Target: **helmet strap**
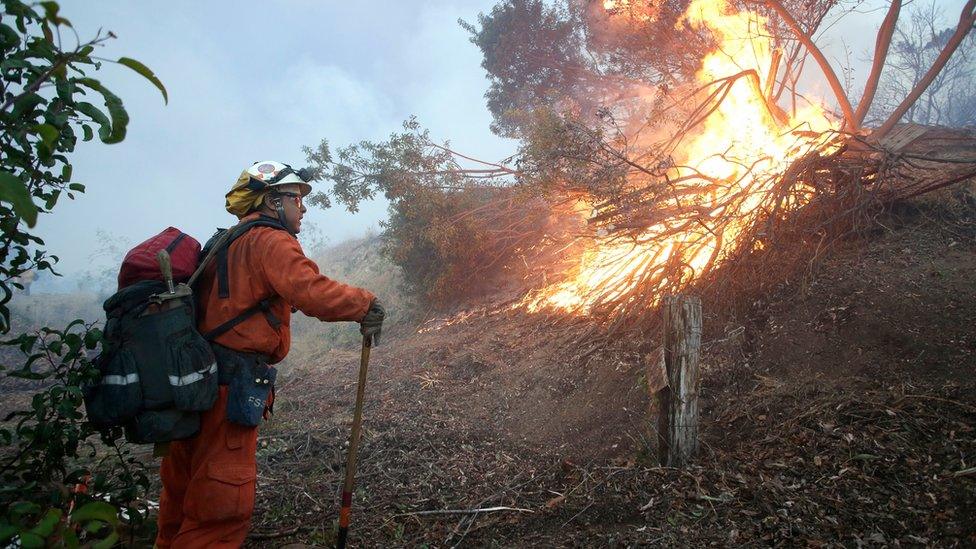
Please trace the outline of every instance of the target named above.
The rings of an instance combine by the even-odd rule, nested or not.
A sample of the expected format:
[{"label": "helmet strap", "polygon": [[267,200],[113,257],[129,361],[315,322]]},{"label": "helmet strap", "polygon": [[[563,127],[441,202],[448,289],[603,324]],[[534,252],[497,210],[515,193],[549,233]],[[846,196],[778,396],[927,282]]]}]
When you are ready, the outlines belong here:
[{"label": "helmet strap", "polygon": [[288,232],[294,236],[291,228],[289,225],[285,211],[283,205],[282,198],[278,197],[274,199],[274,203],[279,222],[280,222]]}]

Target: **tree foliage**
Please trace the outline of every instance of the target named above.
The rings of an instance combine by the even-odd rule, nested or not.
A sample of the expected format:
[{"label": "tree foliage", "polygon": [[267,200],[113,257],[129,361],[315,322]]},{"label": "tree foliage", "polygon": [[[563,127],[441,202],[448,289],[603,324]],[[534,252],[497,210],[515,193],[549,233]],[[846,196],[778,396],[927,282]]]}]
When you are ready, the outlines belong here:
[{"label": "tree foliage", "polygon": [[[121,429],[98,433],[83,419],[81,384],[95,382],[98,374],[88,358],[101,339],[101,331],[76,319],[63,330],[47,328],[6,341],[4,345],[15,348],[25,358],[22,365],[6,373],[9,378],[28,380],[45,388],[33,395],[29,409],[9,413],[0,429],[1,458],[0,467],[0,543],[6,544],[17,538],[23,547],[37,547],[53,545],[78,546],[80,541],[110,548],[119,537],[118,508],[124,508],[132,523],[142,520],[146,510],[138,497],[150,488],[146,468],[121,445]],[[104,446],[97,446],[92,439],[100,439]]]},{"label": "tree foliage", "polygon": [[506,136],[515,136],[527,111],[537,106],[554,104],[567,96],[566,90],[576,87],[582,96],[587,84],[586,76],[594,71],[593,62],[585,56],[583,35],[572,13],[564,7],[551,6],[541,1],[513,1],[497,4],[489,14],[481,14],[478,19],[479,27],[463,21],[459,22],[471,35],[471,41],[481,49],[484,55],[482,66],[490,77],[491,85],[485,96],[488,108],[494,117],[493,131]]},{"label": "tree foliage", "polygon": [[[704,55],[716,47],[713,38],[706,30],[690,28],[680,22],[691,0],[597,2],[590,0],[501,0],[490,12],[479,15],[477,23],[459,22],[471,34],[471,40],[483,53],[483,66],[491,83],[485,101],[494,118],[492,129],[501,136],[525,138],[534,120],[530,113],[542,109],[571,114],[594,125],[602,109],[614,108],[617,119],[647,116],[641,104],[632,100],[636,97],[656,93],[666,94],[691,81]],[[761,13],[769,19],[775,46],[784,52],[784,66],[789,66],[774,93],[777,98],[797,85],[806,52],[776,14],[761,4],[744,0],[732,4]],[[806,32],[815,32],[827,14],[841,0],[791,0],[784,3]]]},{"label": "tree foliage", "polygon": [[[57,257],[49,255],[33,229],[66,196],[71,200],[86,188],[73,180],[70,156],[79,140],[118,143],[124,139],[129,118],[120,98],[91,75],[106,62],[114,62],[132,69],[158,88],[167,100],[165,87],[142,62],[125,57],[113,61],[95,56],[96,48],[115,35],[98,33],[92,40],[82,41],[54,1],[26,4],[18,0],[3,0],[0,15],[0,333],[11,331],[9,304],[19,276],[30,270],[54,272]],[[110,547],[118,541],[120,520],[117,507],[128,507],[129,522],[139,521],[144,515],[136,497],[148,487],[148,478],[140,464],[119,445],[120,430],[103,432],[100,447],[83,416],[81,385],[98,376],[89,359],[102,337],[97,329],[76,319],[63,329],[46,328],[2,342],[14,352],[3,353],[8,383],[18,379],[39,391],[32,397],[29,409],[11,412],[0,427],[0,544],[33,547],[56,545]]]},{"label": "tree foliage", "polygon": [[505,170],[496,168],[472,169],[460,166],[457,155],[446,145],[437,145],[414,118],[404,122],[404,129],[383,142],[362,142],[333,151],[325,139],[315,149],[306,148],[307,159],[318,177],[331,183],[331,189],[313,194],[309,202],[325,207],[340,205],[355,213],[362,201],[382,196],[389,202],[390,218],[384,224],[384,253],[403,270],[405,283],[410,291],[424,302],[442,304],[485,288],[496,274],[530,243],[538,228],[546,223],[544,210],[518,207],[532,198],[519,194]]}]

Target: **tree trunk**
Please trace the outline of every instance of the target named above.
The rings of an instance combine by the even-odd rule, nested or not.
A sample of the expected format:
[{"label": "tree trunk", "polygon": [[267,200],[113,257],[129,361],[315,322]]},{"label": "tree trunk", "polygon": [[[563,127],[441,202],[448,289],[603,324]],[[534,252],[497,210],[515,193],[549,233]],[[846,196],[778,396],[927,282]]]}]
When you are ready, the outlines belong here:
[{"label": "tree trunk", "polygon": [[858,125],[862,125],[874,99],[890,46],[892,38],[896,28],[901,6],[901,0],[893,0],[884,21],[877,35],[876,46],[871,72],[866,82],[864,92],[855,113],[855,119]]},{"label": "tree trunk", "polygon": [[696,453],[698,445],[698,405],[699,363],[702,323],[701,299],[697,297],[679,295],[666,297],[663,304],[663,334],[662,345],[668,385],[658,393],[659,411],[658,426],[659,458],[662,465],[680,467],[689,463]]}]

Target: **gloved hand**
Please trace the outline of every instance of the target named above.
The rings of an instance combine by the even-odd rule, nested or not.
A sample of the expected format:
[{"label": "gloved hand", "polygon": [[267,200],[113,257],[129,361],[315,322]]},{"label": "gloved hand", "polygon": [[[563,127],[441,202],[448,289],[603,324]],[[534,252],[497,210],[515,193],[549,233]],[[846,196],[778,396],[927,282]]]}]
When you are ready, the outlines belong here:
[{"label": "gloved hand", "polygon": [[378,346],[383,321],[385,316],[385,310],[378,299],[374,298],[370,305],[368,310],[363,318],[360,322],[360,331],[362,335],[370,340],[370,346]]}]

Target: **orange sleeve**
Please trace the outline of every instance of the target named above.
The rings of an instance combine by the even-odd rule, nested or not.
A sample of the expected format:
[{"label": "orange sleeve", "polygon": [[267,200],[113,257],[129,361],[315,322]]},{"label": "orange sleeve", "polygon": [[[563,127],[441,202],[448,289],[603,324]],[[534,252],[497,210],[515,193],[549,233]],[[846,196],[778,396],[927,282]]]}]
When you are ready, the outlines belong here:
[{"label": "orange sleeve", "polygon": [[366,313],[374,295],[366,290],[338,282],[320,274],[318,266],[305,256],[297,239],[279,230],[258,230],[261,231],[257,244],[266,277],[275,293],[279,295],[288,303],[308,315],[324,321],[360,321]]}]

